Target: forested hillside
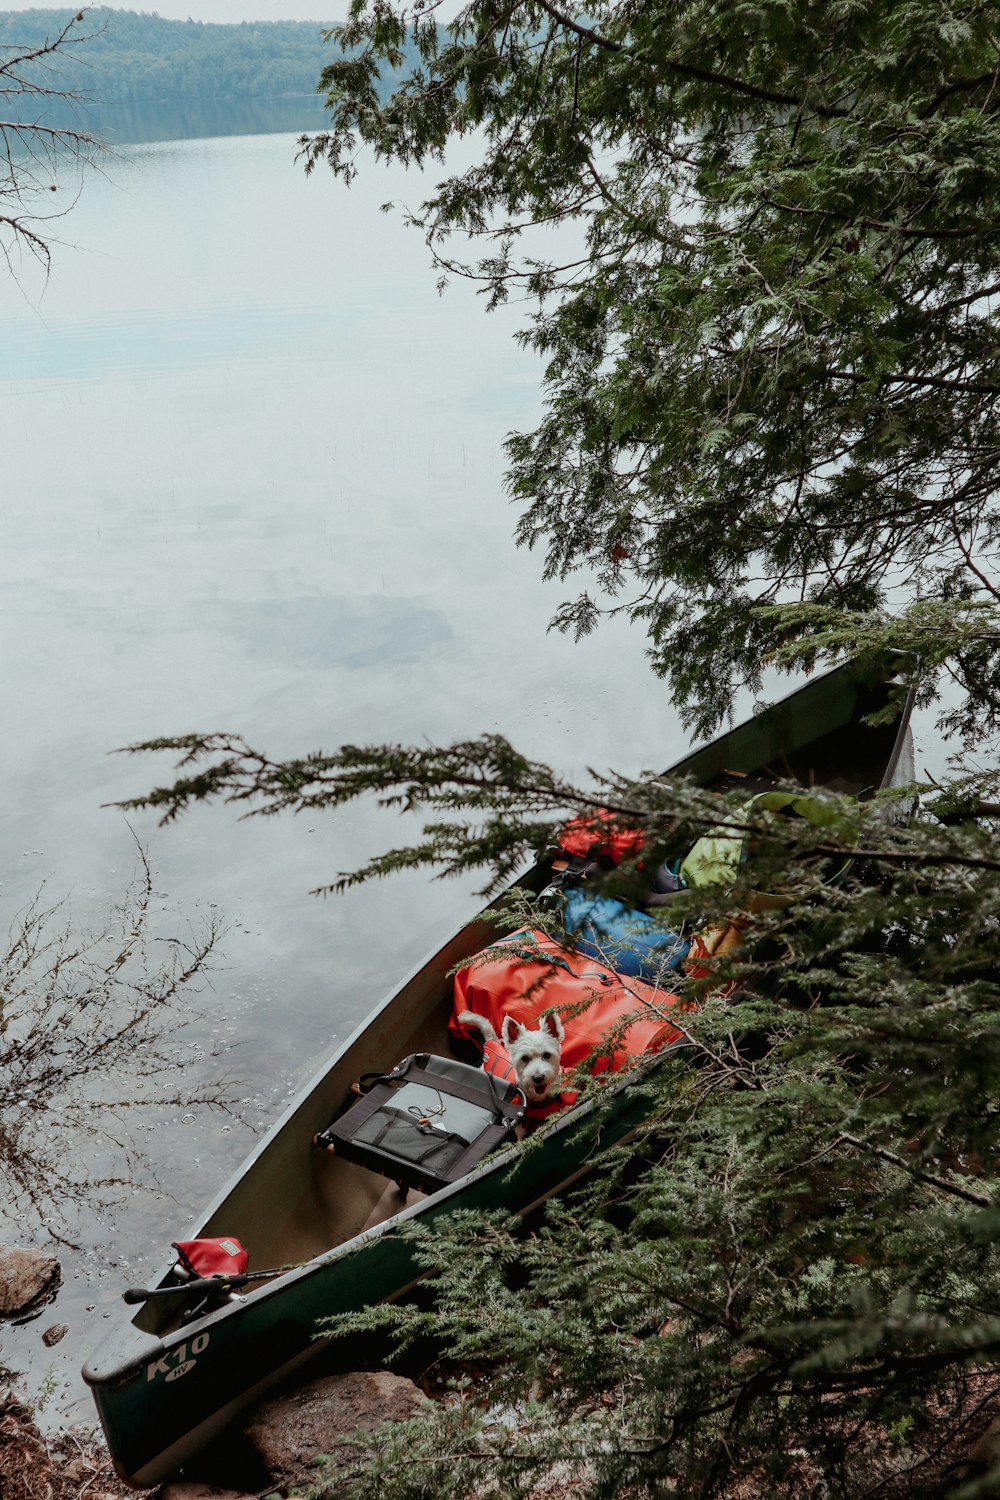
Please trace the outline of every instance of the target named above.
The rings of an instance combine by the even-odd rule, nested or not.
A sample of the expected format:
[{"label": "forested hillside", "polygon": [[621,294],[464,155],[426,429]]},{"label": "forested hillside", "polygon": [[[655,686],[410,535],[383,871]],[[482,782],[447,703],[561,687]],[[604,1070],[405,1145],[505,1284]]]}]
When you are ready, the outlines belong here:
[{"label": "forested hillside", "polygon": [[[90,97],[95,103],[154,101],[200,98],[268,97],[313,93],[330,52],[322,41],[323,21],[226,24],[168,20],[152,14],[96,8],[88,13],[78,39],[64,46],[51,63],[51,86]],[[54,38],[76,10],[33,9],[0,12],[0,48],[5,56]]]}]

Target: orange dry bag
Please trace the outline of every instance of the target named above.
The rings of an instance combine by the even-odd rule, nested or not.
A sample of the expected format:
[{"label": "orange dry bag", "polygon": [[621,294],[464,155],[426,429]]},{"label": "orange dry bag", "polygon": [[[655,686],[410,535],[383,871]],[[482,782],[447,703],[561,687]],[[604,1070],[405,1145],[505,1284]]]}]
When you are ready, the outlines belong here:
[{"label": "orange dry bag", "polygon": [[465,1035],[454,1016],[466,1009],[486,1018],[500,1035],[505,1015],[533,1028],[545,1011],[557,1011],[566,1030],[561,1054],[564,1070],[586,1063],[593,1072],[620,1071],[644,1053],[657,1051],[682,1039],[683,1034],[668,1017],[691,1006],[678,996],[641,980],[623,977],[588,956],[566,951],[541,930],[525,930],[493,945],[455,976],[455,1009],[450,1025],[455,1036]]}]

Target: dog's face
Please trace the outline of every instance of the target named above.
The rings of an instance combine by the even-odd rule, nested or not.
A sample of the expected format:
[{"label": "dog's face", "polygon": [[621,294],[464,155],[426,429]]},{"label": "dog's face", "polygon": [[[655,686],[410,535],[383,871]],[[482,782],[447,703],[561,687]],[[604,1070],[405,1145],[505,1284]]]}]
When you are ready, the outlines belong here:
[{"label": "dog's face", "polygon": [[508,1016],[503,1019],[502,1039],[509,1054],[521,1088],[529,1104],[543,1102],[561,1072],[561,1048],[564,1037],[564,1028],[557,1014],[543,1017],[537,1029],[531,1029]]}]

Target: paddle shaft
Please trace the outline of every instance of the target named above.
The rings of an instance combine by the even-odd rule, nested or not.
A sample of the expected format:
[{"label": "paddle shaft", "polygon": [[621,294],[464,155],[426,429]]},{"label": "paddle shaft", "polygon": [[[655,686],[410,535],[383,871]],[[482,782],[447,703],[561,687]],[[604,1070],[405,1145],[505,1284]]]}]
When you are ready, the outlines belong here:
[{"label": "paddle shaft", "polygon": [[123,1292],[122,1297],[126,1304],[136,1304],[155,1297],[191,1292],[228,1291],[229,1289],[243,1286],[252,1279],[249,1273],[229,1276],[195,1279],[171,1286],[149,1289],[131,1288]]}]

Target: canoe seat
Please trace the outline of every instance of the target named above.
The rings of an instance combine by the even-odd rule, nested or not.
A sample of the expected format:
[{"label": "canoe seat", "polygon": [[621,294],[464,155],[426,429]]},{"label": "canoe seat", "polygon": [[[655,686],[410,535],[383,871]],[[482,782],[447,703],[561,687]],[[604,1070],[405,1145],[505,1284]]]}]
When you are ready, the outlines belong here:
[{"label": "canoe seat", "polygon": [[327,1128],[314,1137],[314,1147],[332,1152],[338,1157],[390,1178],[399,1188],[431,1193],[464,1177],[489,1153],[514,1140],[524,1114],[524,1101],[516,1085],[454,1059],[418,1053],[404,1059],[386,1075],[368,1075],[359,1081],[360,1095]]}]

